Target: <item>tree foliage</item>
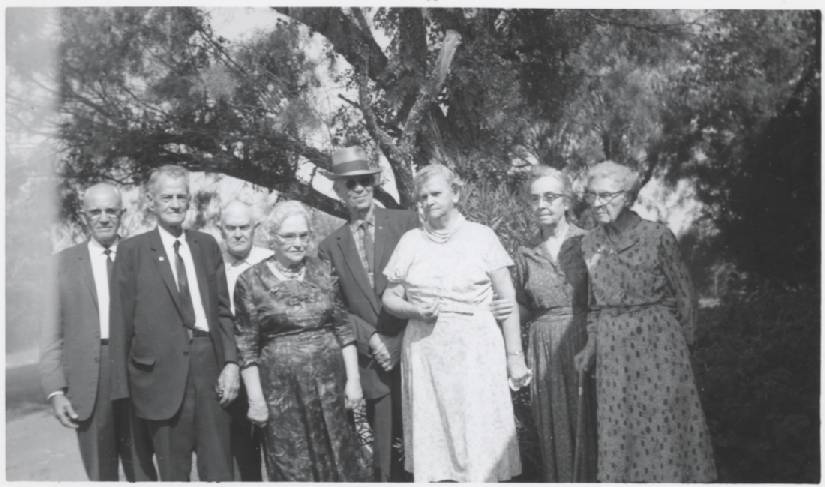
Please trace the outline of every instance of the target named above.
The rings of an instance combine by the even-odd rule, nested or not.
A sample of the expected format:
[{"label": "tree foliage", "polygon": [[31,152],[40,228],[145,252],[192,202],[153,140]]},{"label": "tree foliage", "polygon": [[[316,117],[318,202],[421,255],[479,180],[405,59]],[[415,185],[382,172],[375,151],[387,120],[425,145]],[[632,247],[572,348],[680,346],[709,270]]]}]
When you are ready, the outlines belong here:
[{"label": "tree foliage", "polygon": [[[579,173],[593,162],[609,158],[636,166],[646,178],[692,179],[710,225],[698,241],[744,270],[793,281],[818,244],[817,208],[819,77],[819,13],[806,11],[687,11],[295,8],[283,6],[276,26],[242,42],[233,43],[213,33],[208,14],[196,8],[63,9],[61,25],[61,140],[65,147],[61,168],[69,217],[77,184],[105,178],[128,183],[141,182],[152,167],[173,161],[255,182],[332,214],[342,215],[340,204],[312,183],[317,169],[329,167],[329,151],[333,145],[356,142],[387,159],[396,191],[378,191],[384,206],[412,206],[412,173],[423,164],[448,160],[477,194],[486,184],[509,191],[518,187],[518,166],[539,162]],[[797,234],[787,259],[773,259],[773,269],[765,265],[767,255],[782,255],[784,243],[764,235],[783,235]],[[322,110],[319,91],[338,91],[337,105]],[[500,208],[487,206],[477,217],[495,223]]]}]

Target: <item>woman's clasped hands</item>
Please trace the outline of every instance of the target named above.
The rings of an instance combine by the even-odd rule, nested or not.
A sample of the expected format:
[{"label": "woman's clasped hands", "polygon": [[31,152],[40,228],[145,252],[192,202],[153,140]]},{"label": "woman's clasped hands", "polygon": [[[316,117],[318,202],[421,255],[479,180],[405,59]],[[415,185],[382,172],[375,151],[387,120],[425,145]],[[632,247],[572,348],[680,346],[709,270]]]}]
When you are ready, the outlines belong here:
[{"label": "woman's clasped hands", "polygon": [[360,381],[360,379],[355,378],[353,379],[347,379],[345,386],[345,407],[348,409],[356,409],[360,407],[364,401],[363,393]]},{"label": "woman's clasped hands", "polygon": [[250,400],[247,417],[254,425],[261,427],[265,426],[268,420],[268,407],[265,401],[260,401]]},{"label": "woman's clasped hands", "polygon": [[440,304],[439,300],[433,300],[433,301],[420,304],[417,307],[417,312],[419,320],[429,323],[433,323],[437,320],[439,312]]}]

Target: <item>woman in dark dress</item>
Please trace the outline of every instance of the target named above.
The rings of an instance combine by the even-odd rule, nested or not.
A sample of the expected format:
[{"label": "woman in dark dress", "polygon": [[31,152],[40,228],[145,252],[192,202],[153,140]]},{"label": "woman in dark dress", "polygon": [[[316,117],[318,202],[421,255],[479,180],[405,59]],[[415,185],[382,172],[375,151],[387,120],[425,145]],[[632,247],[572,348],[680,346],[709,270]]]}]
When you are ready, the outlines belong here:
[{"label": "woman in dark dress", "polygon": [[[529,182],[530,202],[541,235],[535,245],[519,248],[516,255],[515,285],[521,318],[530,324],[527,351],[528,365],[535,375],[531,387],[531,403],[536,430],[539,438],[544,482],[595,481],[596,454],[595,431],[595,392],[591,379],[580,384],[574,364],[575,354],[584,347],[587,335],[588,288],[586,267],[581,254],[581,237],[585,232],[567,221],[565,215],[571,196],[569,179],[562,173],[550,167],[540,166],[535,168]],[[577,431],[578,414],[584,415],[578,423],[583,431]],[[580,385],[584,395],[577,402]],[[577,463],[574,457],[577,448],[580,456]]]},{"label": "woman in dark dress", "polygon": [[371,463],[360,446],[353,424],[345,409],[358,407],[363,400],[359,377],[353,331],[346,320],[336,283],[325,262],[305,256],[311,236],[308,213],[299,202],[286,202],[277,204],[270,217],[274,255],[245,271],[239,278],[235,288],[237,338],[243,377],[249,399],[248,418],[265,430],[264,448],[269,481],[369,481]]},{"label": "woman in dark dress", "polygon": [[694,379],[688,346],[693,341],[697,308],[695,291],[686,265],[680,254],[675,236],[664,224],[645,220],[629,209],[638,190],[636,173],[625,166],[607,161],[593,166],[588,173],[586,196],[600,225],[582,238],[582,252],[587,266],[592,297],[591,304],[592,323],[586,347],[577,358],[578,366],[590,367],[595,357],[598,403],[598,480],[602,482],[712,482],[716,477],[710,437]]}]

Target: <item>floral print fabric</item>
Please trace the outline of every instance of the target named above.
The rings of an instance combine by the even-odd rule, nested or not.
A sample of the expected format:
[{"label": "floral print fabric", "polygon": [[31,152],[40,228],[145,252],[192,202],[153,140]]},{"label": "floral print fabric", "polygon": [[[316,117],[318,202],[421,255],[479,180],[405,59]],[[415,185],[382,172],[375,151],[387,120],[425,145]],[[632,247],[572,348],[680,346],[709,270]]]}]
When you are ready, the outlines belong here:
[{"label": "floral print fabric", "polygon": [[269,267],[270,258],[246,270],[239,278],[235,289],[237,340],[243,367],[258,365],[262,388],[269,408],[269,420],[265,430],[265,458],[270,481],[343,481],[362,482],[371,480],[371,462],[360,445],[353,424],[344,406],[344,387],[346,379],[341,347],[354,342],[354,335],[347,321],[336,284],[326,264],[316,260],[308,261],[304,279],[280,280]]},{"label": "floral print fabric", "polygon": [[643,220],[634,213],[626,210],[613,225],[618,230],[609,232],[601,226],[582,238],[582,250],[589,274],[592,295],[593,329],[597,342],[598,456],[598,480],[606,482],[710,482],[716,477],[709,434],[695,384],[687,345],[692,339],[696,315],[696,299],[687,269],[681,257],[675,237],[664,225]]}]

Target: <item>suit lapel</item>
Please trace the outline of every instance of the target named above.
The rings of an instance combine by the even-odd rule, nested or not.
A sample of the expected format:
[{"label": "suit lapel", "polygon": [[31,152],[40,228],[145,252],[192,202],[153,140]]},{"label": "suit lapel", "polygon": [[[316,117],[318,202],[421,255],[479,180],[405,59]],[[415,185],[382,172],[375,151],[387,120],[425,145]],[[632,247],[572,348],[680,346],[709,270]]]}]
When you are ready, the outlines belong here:
[{"label": "suit lapel", "polygon": [[200,292],[203,307],[208,319],[210,307],[210,300],[208,290],[206,283],[206,278],[204,254],[199,241],[197,234],[187,231],[186,236],[192,256],[195,269],[196,278],[198,283],[198,288]]},{"label": "suit lapel", "polygon": [[336,239],[344,257],[344,261],[349,268],[351,274],[369,301],[377,314],[380,310],[375,293],[369,283],[369,279],[363,266],[355,244],[348,222],[341,228]]},{"label": "suit lapel", "polygon": [[181,305],[177,288],[171,268],[172,263],[169,260],[162,243],[157,227],[151,234],[150,243],[150,249],[153,254],[153,260],[162,279],[180,315],[181,312]]},{"label": "suit lapel", "polygon": [[97,293],[88,249],[87,245],[83,244],[78,249],[76,264],[78,268],[79,275],[90,293],[95,308],[99,308]]}]

